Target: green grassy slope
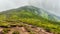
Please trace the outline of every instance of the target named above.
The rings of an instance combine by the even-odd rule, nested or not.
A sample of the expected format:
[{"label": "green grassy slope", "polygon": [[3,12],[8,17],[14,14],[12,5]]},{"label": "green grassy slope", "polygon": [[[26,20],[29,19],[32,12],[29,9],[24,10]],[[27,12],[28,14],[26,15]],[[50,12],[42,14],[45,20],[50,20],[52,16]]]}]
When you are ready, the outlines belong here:
[{"label": "green grassy slope", "polygon": [[20,21],[21,22],[33,25],[39,27],[43,28],[48,31],[51,32],[53,32],[57,34],[60,33],[60,27],[59,23],[56,23],[43,18],[42,17],[38,15],[33,12],[32,11],[34,10],[29,11],[31,10],[21,9],[15,9],[17,10],[13,9],[15,10],[10,10],[3,12],[0,13],[0,26],[4,26],[8,27],[12,25],[20,25]]}]

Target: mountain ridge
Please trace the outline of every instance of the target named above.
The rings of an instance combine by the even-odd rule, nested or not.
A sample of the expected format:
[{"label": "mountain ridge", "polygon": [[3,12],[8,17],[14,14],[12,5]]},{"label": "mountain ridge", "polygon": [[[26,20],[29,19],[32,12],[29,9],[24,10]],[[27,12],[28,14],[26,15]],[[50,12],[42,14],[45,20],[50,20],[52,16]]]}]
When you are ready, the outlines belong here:
[{"label": "mountain ridge", "polygon": [[[35,14],[42,17],[52,21],[56,21],[59,22],[60,21],[59,17],[60,19],[60,17],[57,16],[51,13],[47,12],[47,11],[40,8],[39,8],[32,6],[24,6],[16,9],[12,9],[13,11],[17,11],[22,10],[30,11]],[[7,10],[9,11],[5,11],[5,13],[10,11],[12,10]],[[2,13],[4,13],[3,11]]]}]

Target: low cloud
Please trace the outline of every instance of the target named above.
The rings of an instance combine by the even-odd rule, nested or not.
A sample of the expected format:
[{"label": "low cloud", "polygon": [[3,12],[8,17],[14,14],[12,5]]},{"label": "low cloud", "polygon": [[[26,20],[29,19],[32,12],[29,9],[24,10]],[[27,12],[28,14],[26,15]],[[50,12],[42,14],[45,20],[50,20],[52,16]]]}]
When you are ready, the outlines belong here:
[{"label": "low cloud", "polygon": [[60,0],[30,0],[31,2],[30,1],[31,5],[35,5],[34,6],[42,8],[46,10],[51,13],[56,14],[54,15],[60,16]]}]

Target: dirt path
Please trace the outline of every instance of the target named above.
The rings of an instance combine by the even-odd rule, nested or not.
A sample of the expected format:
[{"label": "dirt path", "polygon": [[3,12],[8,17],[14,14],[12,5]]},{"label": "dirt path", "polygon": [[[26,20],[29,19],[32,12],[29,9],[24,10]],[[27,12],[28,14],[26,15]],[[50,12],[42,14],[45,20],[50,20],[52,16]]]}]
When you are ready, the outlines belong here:
[{"label": "dirt path", "polygon": [[29,34],[29,32],[27,32],[27,30],[23,27],[15,27],[10,29],[12,30],[7,33],[7,34],[11,34],[15,31],[19,31],[20,34]]},{"label": "dirt path", "polygon": [[[31,33],[36,34],[54,34],[52,33],[46,32],[45,30],[39,27],[37,27],[30,25],[23,23],[24,26],[20,27],[18,26],[10,28],[10,32],[9,30],[7,34],[11,34],[15,31],[17,31],[21,34],[33,34]],[[2,28],[0,28],[0,32],[4,29]],[[1,34],[2,33],[0,33],[0,34]]]}]

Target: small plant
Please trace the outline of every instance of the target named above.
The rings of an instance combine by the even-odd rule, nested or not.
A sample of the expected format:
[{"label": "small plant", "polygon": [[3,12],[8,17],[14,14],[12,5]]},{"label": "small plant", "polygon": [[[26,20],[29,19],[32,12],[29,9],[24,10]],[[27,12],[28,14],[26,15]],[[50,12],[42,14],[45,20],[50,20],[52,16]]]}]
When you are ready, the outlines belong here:
[{"label": "small plant", "polygon": [[10,29],[8,28],[4,28],[3,30],[3,34],[9,33],[7,32],[10,31]]},{"label": "small plant", "polygon": [[46,29],[45,28],[46,32],[51,32],[51,29],[47,28]]},{"label": "small plant", "polygon": [[19,32],[17,31],[15,31],[11,34],[19,34]]},{"label": "small plant", "polygon": [[30,34],[36,34],[32,31],[30,31]]}]

